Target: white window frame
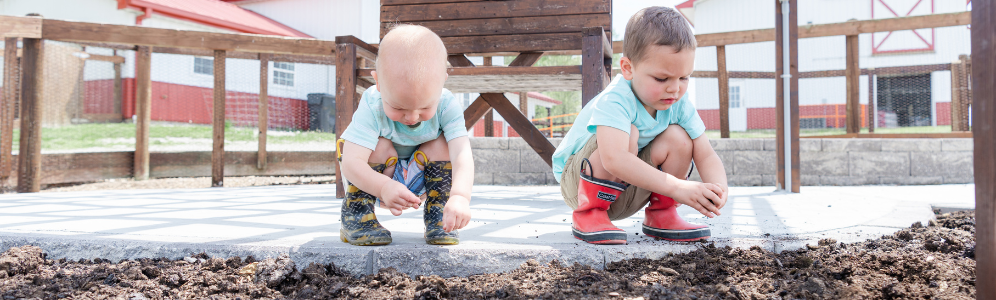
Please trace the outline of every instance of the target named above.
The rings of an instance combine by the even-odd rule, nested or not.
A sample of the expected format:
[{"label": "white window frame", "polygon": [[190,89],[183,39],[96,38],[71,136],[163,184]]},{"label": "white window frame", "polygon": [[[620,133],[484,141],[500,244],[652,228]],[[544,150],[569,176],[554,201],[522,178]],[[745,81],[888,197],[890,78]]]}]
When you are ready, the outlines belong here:
[{"label": "white window frame", "polygon": [[[193,72],[195,75],[204,76],[209,76],[213,77],[214,73],[214,58],[212,57],[194,57],[193,66]],[[197,71],[198,67],[198,59],[205,60],[210,62],[209,67],[210,65],[210,72],[206,74],[205,73],[201,73]]]},{"label": "white window frame", "polygon": [[[286,62],[273,62],[272,72],[271,77],[272,77],[271,84],[272,84],[278,87],[289,88],[293,88],[295,85],[295,78],[296,68],[294,63]],[[278,78],[278,74],[286,74],[290,76],[289,80],[289,84],[287,84],[287,78]],[[282,66],[289,66],[290,69],[280,67]]]},{"label": "white window frame", "polygon": [[729,108],[733,109],[734,108],[739,108],[743,107],[744,103],[743,98],[743,84],[735,84],[731,83],[729,86]]}]

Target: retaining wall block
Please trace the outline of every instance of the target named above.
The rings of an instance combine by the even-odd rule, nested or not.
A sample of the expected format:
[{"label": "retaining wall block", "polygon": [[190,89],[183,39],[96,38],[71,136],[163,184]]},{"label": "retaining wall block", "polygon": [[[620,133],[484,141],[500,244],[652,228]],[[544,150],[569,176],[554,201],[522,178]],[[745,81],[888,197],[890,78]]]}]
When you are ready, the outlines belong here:
[{"label": "retaining wall block", "polygon": [[552,167],[545,162],[533,149],[522,149],[520,150],[509,150],[511,151],[519,151],[519,172],[528,173],[536,173],[547,172],[552,174]]},{"label": "retaining wall block", "polygon": [[[822,143],[823,139],[809,138],[800,138],[799,143],[800,152],[815,151],[823,151]],[[773,147],[771,150],[775,150]]]},{"label": "retaining wall block", "polygon": [[850,152],[848,167],[852,176],[910,176],[910,152]]},{"label": "retaining wall block", "polygon": [[[531,150],[533,149],[523,138],[519,137],[508,138],[509,149],[520,149],[518,150],[527,149]],[[554,147],[558,146],[562,140],[562,138],[548,138],[548,139]]]},{"label": "retaining wall block", "polygon": [[806,186],[817,186],[821,185],[820,176],[816,175],[800,175],[801,185]]},{"label": "retaining wall block", "polygon": [[846,151],[850,152],[857,151],[864,151],[873,152],[882,150],[882,143],[880,139],[859,139],[837,138],[833,138],[831,139],[822,139],[822,151],[831,152],[841,152]]},{"label": "retaining wall block", "polygon": [[543,173],[494,173],[494,185],[545,185],[547,177],[544,171]]},{"label": "retaining wall block", "polygon": [[848,152],[817,152],[807,151],[805,152],[800,152],[800,170],[801,174],[823,176],[827,175],[836,176],[845,176],[849,174],[846,162],[848,158]]},{"label": "retaining wall block", "polygon": [[[716,151],[718,157],[719,157],[723,164],[726,174],[734,174],[734,165],[736,161],[736,154],[735,156],[736,151]],[[696,165],[696,174],[698,169]]]},{"label": "retaining wall block", "polygon": [[975,177],[943,177],[943,183],[946,184],[971,184],[975,183],[974,178]]},{"label": "retaining wall block", "polygon": [[512,173],[519,172],[519,151],[514,151],[495,149],[476,149],[471,152],[473,152],[475,172],[482,173]]},{"label": "retaining wall block", "polygon": [[941,151],[941,141],[936,139],[882,139],[882,151],[930,151],[934,152]]},{"label": "retaining wall block", "polygon": [[941,145],[942,151],[973,151],[974,147],[974,142],[972,138],[950,138],[946,139],[941,139]]},{"label": "retaining wall block", "polygon": [[879,184],[879,177],[875,176],[820,176],[821,185],[844,186],[859,185],[864,185]]},{"label": "retaining wall block", "polygon": [[880,179],[880,184],[908,185],[923,185],[942,184],[944,179],[940,176],[901,176],[897,177],[893,176],[881,176]]},{"label": "retaining wall block", "polygon": [[550,172],[546,172],[546,185],[550,185],[559,186],[559,183],[552,172],[551,170]]},{"label": "retaining wall block", "polygon": [[764,179],[762,175],[728,175],[728,185],[733,186],[766,186]]},{"label": "retaining wall block", "polygon": [[776,152],[772,151],[736,151],[735,153],[736,157],[733,174],[744,174],[767,175],[771,175],[776,174],[777,168],[775,163],[776,159]]},{"label": "retaining wall block", "polygon": [[973,176],[974,161],[973,158],[973,152],[969,151],[954,151],[950,152],[912,152],[912,176],[932,176],[955,177],[969,177]]},{"label": "retaining wall block", "polygon": [[472,149],[509,149],[509,138],[501,137],[474,137],[469,139]]},{"label": "retaining wall block", "polygon": [[488,173],[476,171],[474,175],[474,184],[477,185],[492,185],[494,184],[493,175],[495,173]]},{"label": "retaining wall block", "polygon": [[715,150],[758,150],[763,150],[763,144],[764,140],[760,139],[713,139],[709,141],[714,149]]}]

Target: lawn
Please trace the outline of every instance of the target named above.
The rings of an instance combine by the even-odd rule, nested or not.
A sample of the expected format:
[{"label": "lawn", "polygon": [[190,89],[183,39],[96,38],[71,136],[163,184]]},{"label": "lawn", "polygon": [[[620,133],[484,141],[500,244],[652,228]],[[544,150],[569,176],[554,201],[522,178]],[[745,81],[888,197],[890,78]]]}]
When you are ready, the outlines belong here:
[{"label": "lawn", "polygon": [[[135,142],[135,124],[125,123],[109,123],[105,124],[84,124],[42,129],[42,149],[60,151],[91,148],[118,148],[125,147],[133,149]],[[208,125],[164,124],[152,124],[150,128],[150,144],[156,146],[182,145],[193,140],[212,140],[212,127]],[[267,139],[267,144],[288,144],[321,142],[334,143],[335,133],[269,129]],[[226,126],[225,135],[226,143],[237,142],[257,142],[257,128],[253,127]],[[19,130],[14,130],[14,152],[19,148]]]}]

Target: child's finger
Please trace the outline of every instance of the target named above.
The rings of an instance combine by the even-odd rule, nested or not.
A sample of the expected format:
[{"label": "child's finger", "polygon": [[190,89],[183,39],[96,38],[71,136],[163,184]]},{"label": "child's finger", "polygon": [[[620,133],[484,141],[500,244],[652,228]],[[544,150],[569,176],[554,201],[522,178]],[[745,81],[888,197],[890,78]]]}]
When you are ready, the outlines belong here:
[{"label": "child's finger", "polygon": [[700,201],[693,201],[691,202],[693,203],[688,205],[690,206],[698,211],[702,214],[710,218],[714,218],[715,216],[708,210],[703,207],[699,202]]},{"label": "child's finger", "polygon": [[395,216],[400,216],[402,214],[401,210],[393,208],[389,208],[390,212]]},{"label": "child's finger", "polygon": [[452,215],[453,214],[445,214],[444,212],[443,223],[443,230],[446,232],[451,232],[454,228],[456,221]]}]

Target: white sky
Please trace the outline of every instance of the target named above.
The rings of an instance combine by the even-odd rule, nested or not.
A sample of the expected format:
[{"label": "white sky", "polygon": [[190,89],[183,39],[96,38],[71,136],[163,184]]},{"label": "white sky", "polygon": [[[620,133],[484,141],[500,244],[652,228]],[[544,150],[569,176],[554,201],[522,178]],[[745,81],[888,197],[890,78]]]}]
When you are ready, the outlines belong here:
[{"label": "white sky", "polygon": [[614,0],[613,2],[612,15],[613,20],[612,23],[614,40],[622,40],[622,35],[625,31],[625,26],[631,16],[644,7],[653,6],[673,6],[681,3],[687,0]]}]

